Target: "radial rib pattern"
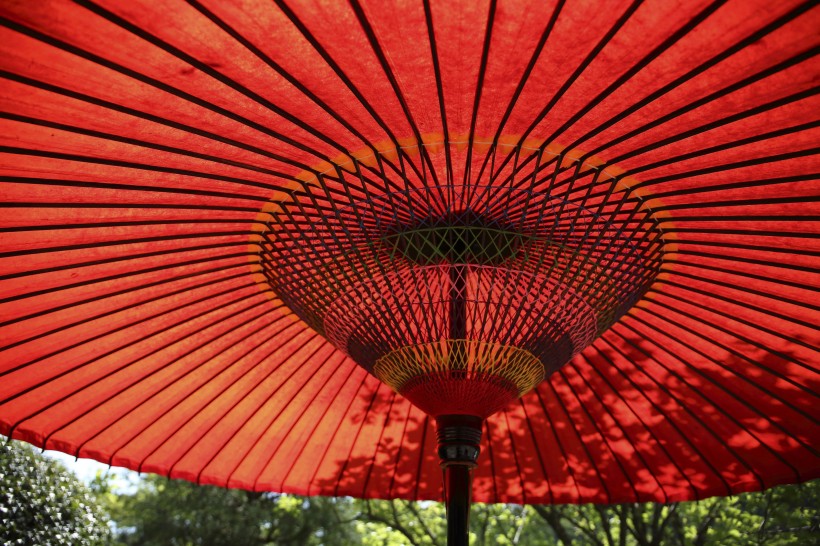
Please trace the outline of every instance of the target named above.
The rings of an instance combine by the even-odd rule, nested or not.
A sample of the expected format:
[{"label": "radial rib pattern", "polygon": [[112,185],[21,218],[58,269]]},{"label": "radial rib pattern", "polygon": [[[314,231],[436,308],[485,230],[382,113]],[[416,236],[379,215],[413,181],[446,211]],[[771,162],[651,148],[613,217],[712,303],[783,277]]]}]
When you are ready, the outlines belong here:
[{"label": "radial rib pattern", "polygon": [[[655,217],[663,245],[655,280],[643,298],[589,347],[531,392],[487,421],[474,498],[483,502],[614,502],[694,499],[816,478],[820,475],[818,409],[820,227],[818,53],[820,11],[815,2],[746,0],[568,2],[403,2],[391,7],[377,0],[340,2],[182,0],[132,2],[51,0],[0,3],[0,433],[103,462],[205,483],[310,494],[439,499],[441,487],[431,422],[419,411],[303,324],[271,289],[262,256],[273,203],[352,160],[351,153],[373,158],[366,175],[411,164],[425,170],[432,189],[462,184],[468,174],[485,185],[501,184],[522,147],[534,148],[558,181],[581,167],[613,179]],[[443,168],[432,169],[432,148],[446,141],[463,150],[441,149]]]}]

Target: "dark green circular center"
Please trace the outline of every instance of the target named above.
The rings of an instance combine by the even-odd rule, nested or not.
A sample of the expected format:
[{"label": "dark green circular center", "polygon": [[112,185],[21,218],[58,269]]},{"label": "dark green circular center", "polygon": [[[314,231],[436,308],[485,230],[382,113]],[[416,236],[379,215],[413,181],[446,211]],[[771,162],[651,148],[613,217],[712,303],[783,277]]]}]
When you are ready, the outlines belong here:
[{"label": "dark green circular center", "polygon": [[462,218],[453,220],[442,219],[426,220],[412,227],[397,229],[382,237],[382,242],[393,257],[401,256],[415,264],[430,265],[441,263],[467,263],[479,265],[497,265],[515,256],[528,237],[496,223],[483,223],[480,218]]}]

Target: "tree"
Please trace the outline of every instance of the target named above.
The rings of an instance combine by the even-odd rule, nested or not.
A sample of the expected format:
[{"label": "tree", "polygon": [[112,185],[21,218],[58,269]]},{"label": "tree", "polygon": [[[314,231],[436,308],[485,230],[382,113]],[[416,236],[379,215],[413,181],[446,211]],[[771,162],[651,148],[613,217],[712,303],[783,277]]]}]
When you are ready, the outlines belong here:
[{"label": "tree", "polygon": [[354,526],[344,519],[350,508],[351,500],[316,497],[311,498],[196,485],[185,481],[171,480],[157,476],[148,476],[137,483],[135,490],[115,495],[101,487],[110,513],[116,524],[117,538],[122,545],[161,546],[195,546],[276,545],[287,546],[320,545],[330,546],[360,543],[359,536]]},{"label": "tree", "polygon": [[[657,503],[635,503],[612,505],[539,505],[527,506],[474,504],[471,515],[471,546],[554,546],[806,546],[820,543],[820,479],[801,485],[780,486],[761,493],[746,493],[731,497],[714,497],[700,501],[665,504]],[[444,509],[439,503],[412,503],[404,501],[361,501],[358,519],[366,524],[372,536],[378,536],[383,541],[372,543],[420,546],[445,546]]]},{"label": "tree", "polygon": [[[255,493],[204,486],[149,475],[124,494],[106,490],[107,482],[100,477],[94,487],[108,506],[121,545],[264,545],[321,545],[361,544],[365,546],[446,546],[446,524],[444,507],[441,503],[330,498]],[[787,546],[820,545],[820,480],[796,486],[782,486],[762,492],[679,503],[634,503],[611,505],[536,505],[530,506],[474,504],[471,519],[471,545],[476,546]]]},{"label": "tree", "polygon": [[820,544],[820,480],[803,484],[776,487],[762,493],[746,493],[731,497],[715,497],[699,501],[668,504],[652,503],[639,504],[560,506],[534,506],[533,508],[557,543],[566,546],[757,546],[761,545],[776,546]]},{"label": "tree", "polygon": [[91,492],[58,462],[45,457],[26,444],[15,442],[5,442],[0,448],[0,544],[9,545],[99,545],[108,544],[111,533],[106,523],[107,519]]}]

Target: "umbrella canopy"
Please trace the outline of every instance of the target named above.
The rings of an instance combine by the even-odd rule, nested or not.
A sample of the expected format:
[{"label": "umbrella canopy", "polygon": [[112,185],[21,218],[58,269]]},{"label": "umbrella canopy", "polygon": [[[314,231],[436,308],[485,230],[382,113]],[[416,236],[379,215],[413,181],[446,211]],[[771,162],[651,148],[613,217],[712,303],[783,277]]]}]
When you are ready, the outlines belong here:
[{"label": "umbrella canopy", "polygon": [[[586,227],[594,240],[605,202],[617,233],[645,242],[633,282],[595,273],[597,295],[617,294],[610,307],[569,296],[509,296],[508,301],[537,299],[576,326],[549,339],[569,361],[546,365],[533,390],[509,402],[483,424],[482,455],[475,470],[474,497],[477,501],[529,503],[675,501],[747,491],[820,477],[818,417],[820,192],[818,179],[820,7],[801,1],[596,1],[382,2],[234,1],[0,1],[0,124],[3,214],[0,218],[0,434],[107,463],[216,485],[302,494],[440,500],[442,484],[432,418],[330,342],[354,339],[349,314],[369,305],[310,290],[328,279],[281,249],[285,212],[304,214],[288,245],[318,249],[316,217],[299,209],[301,196],[322,187],[349,204],[367,200],[371,213],[399,194],[409,204],[422,188],[440,188],[425,211],[457,202],[466,188],[490,188],[483,206],[497,215],[462,216],[458,229],[430,215],[388,225],[381,242],[421,267],[438,268],[433,256],[456,252],[492,269],[521,246],[513,206],[527,190],[556,226]],[[366,232],[370,224],[357,216],[331,233]],[[577,253],[564,243],[539,251],[557,261]],[[364,333],[390,329],[377,315],[356,323]],[[552,286],[533,269],[527,287]],[[520,314],[481,307],[514,324]],[[587,271],[586,262],[567,258],[566,270]],[[465,269],[463,291],[482,285]],[[404,294],[417,285],[399,276]],[[422,286],[444,282],[432,272]]]}]

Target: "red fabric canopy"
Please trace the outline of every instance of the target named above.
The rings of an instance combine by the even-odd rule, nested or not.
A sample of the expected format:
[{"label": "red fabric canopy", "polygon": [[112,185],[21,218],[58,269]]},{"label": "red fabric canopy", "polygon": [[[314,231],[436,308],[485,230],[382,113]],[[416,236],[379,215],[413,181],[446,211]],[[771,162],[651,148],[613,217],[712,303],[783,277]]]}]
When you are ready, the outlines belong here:
[{"label": "red fabric canopy", "polygon": [[820,97],[820,7],[791,0],[665,1],[335,2],[233,0],[116,2],[3,0],[0,4],[0,199],[0,434],[112,464],[216,485],[307,494],[440,500],[441,484],[432,421],[313,332],[279,301],[261,273],[259,251],[268,203],[287,187],[354,157],[434,148],[442,143],[471,143],[475,154],[517,143],[598,168],[644,201],[664,235],[662,271],[644,299],[595,343],[528,394],[488,420],[474,492],[475,501],[528,503],[674,501],[753,490],[820,477],[818,403],[820,252]]}]

